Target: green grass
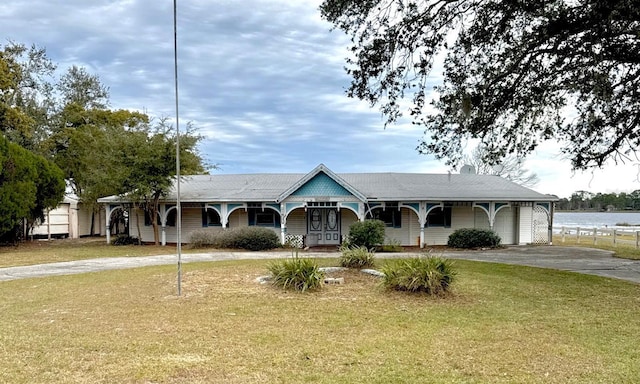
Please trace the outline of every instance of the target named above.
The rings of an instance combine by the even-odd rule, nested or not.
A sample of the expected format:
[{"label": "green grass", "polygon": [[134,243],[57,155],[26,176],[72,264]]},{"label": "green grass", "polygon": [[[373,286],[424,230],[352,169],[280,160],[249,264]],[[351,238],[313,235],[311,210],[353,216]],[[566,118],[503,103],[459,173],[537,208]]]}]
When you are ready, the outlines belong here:
[{"label": "green grass", "polygon": [[586,236],[582,237],[580,243],[577,242],[575,238],[566,237],[564,243],[560,235],[554,235],[553,240],[553,244],[561,246],[572,246],[593,248],[613,251],[615,257],[636,260],[640,260],[640,249],[635,248],[635,246],[624,243],[619,243],[614,247],[611,241],[601,240],[596,244],[593,244],[593,239]]},{"label": "green grass", "polygon": [[[302,294],[255,283],[255,277],[266,274],[270,260],[184,264],[183,297],[176,297],[175,267],[167,266],[5,282],[0,285],[0,382],[21,383],[212,383],[304,383],[605,383],[640,382],[640,349],[637,342],[640,331],[640,286],[616,280],[541,269],[456,260],[458,275],[450,297],[440,298],[383,290],[378,279],[355,271],[344,272],[345,283]],[[320,265],[337,265],[337,260],[320,259]]]},{"label": "green grass", "polygon": [[[0,268],[5,267],[30,265],[97,258],[114,257],[133,257],[171,254],[176,252],[176,245],[165,246],[143,245],[112,246],[107,244],[105,238],[84,238],[82,239],[61,239],[49,241],[32,241],[20,243],[16,246],[0,246]],[[187,246],[182,246],[183,253],[201,253],[213,250],[208,248],[191,249]]]}]

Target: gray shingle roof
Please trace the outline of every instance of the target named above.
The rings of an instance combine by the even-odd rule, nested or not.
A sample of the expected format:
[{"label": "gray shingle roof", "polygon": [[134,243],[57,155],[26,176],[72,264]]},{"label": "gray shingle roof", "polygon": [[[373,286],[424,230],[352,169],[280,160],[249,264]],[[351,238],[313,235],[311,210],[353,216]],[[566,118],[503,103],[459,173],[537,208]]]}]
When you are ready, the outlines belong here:
[{"label": "gray shingle roof", "polygon": [[[354,192],[359,199],[392,201],[396,200],[413,201],[497,201],[554,201],[559,199],[555,196],[542,194],[498,176],[463,174],[395,173],[334,173],[325,166],[321,164],[308,174],[298,173],[267,173],[224,175],[205,175],[183,176],[180,185],[180,200],[186,202],[273,202],[286,197],[299,188],[302,183],[307,181],[320,172],[322,172]],[[118,196],[111,196],[97,200],[104,203],[121,201]],[[175,189],[167,196],[165,201],[176,201]]]},{"label": "gray shingle roof", "polygon": [[410,200],[442,200],[446,201],[483,200],[517,200],[522,201],[549,200],[550,196],[539,193],[498,176],[466,174],[427,174],[405,173],[355,173],[353,174],[340,174],[344,179],[371,199],[389,200],[395,198]]},{"label": "gray shingle roof", "polygon": [[[236,174],[234,175],[208,175],[186,176],[183,179],[181,185],[181,199],[185,201],[275,201],[278,195],[305,175],[303,174]],[[173,200],[175,196],[168,197]]]},{"label": "gray shingle roof", "polygon": [[[405,200],[422,201],[426,200],[443,201],[543,201],[558,200],[555,196],[542,194],[497,176],[465,174],[380,173],[345,173],[337,175],[369,200]],[[277,198],[307,174],[276,174],[245,174],[184,176],[181,183],[181,202],[228,202],[277,201]],[[101,202],[118,201],[117,196],[100,199]],[[176,200],[175,191],[166,196],[168,201]]]}]

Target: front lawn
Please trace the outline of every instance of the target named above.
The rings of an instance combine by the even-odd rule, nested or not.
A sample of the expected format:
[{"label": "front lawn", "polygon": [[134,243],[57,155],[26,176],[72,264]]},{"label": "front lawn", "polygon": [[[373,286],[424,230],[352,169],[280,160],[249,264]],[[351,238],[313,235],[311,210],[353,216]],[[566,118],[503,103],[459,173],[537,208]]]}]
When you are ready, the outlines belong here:
[{"label": "front lawn", "polygon": [[[21,383],[45,382],[88,383],[303,383],[603,383],[640,382],[640,349],[637,342],[640,331],[640,286],[621,281],[543,269],[455,260],[459,274],[451,296],[443,299],[384,291],[375,277],[355,272],[345,272],[345,285],[330,285],[310,294],[290,293],[254,282],[257,276],[265,274],[268,261],[251,261],[184,264],[183,297],[176,297],[175,266],[167,266],[4,282],[0,284],[0,382]],[[337,260],[321,259],[321,265],[337,265]]]}]

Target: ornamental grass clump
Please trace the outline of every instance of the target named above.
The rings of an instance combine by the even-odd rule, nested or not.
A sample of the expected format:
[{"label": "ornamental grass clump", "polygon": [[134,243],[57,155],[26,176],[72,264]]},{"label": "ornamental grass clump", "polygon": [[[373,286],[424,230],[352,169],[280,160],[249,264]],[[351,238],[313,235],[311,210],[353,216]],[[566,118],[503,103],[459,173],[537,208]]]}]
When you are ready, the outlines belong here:
[{"label": "ornamental grass clump", "polygon": [[375,262],[374,258],[375,256],[375,252],[366,248],[365,246],[344,246],[340,248],[341,254],[339,260],[340,266],[348,268],[366,268],[374,266]]},{"label": "ornamental grass clump", "polygon": [[315,260],[307,258],[300,258],[297,254],[290,259],[278,261],[269,264],[268,269],[272,276],[272,284],[283,289],[289,289],[303,292],[320,288],[324,280],[325,275],[320,269]]},{"label": "ornamental grass clump", "polygon": [[418,292],[422,292],[431,295],[442,295],[448,292],[456,274],[451,261],[442,257],[427,255],[425,256],[416,257],[405,259],[398,259],[389,261],[383,266],[382,271],[384,275],[382,284],[385,288],[399,291]]}]

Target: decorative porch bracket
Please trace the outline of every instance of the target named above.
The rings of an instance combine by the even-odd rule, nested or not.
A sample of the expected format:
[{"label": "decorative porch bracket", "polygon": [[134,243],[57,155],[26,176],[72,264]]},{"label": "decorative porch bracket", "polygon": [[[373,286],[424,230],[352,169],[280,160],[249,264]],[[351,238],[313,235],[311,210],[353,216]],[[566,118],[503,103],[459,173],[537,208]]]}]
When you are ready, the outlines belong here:
[{"label": "decorative porch bracket", "polygon": [[500,203],[492,202],[474,202],[472,206],[474,208],[478,208],[482,210],[482,211],[486,213],[489,221],[490,229],[493,230],[497,213],[502,209],[506,207],[511,207],[511,203],[499,202]]}]

